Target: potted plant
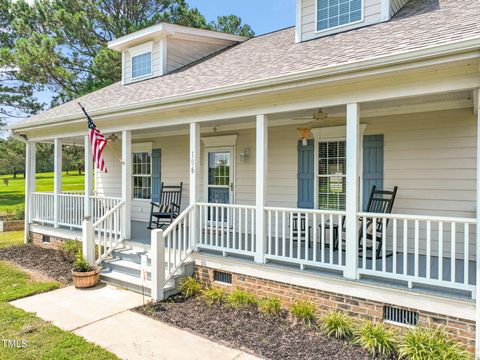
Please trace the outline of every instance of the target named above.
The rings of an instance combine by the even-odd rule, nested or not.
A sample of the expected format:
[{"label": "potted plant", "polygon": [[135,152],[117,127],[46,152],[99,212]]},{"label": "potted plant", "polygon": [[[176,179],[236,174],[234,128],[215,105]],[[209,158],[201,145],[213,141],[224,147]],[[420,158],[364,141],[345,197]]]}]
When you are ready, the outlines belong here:
[{"label": "potted plant", "polygon": [[89,288],[94,286],[98,284],[100,276],[100,268],[96,266],[91,266],[86,259],[81,253],[77,253],[76,258],[72,272],[73,281],[76,288]]}]

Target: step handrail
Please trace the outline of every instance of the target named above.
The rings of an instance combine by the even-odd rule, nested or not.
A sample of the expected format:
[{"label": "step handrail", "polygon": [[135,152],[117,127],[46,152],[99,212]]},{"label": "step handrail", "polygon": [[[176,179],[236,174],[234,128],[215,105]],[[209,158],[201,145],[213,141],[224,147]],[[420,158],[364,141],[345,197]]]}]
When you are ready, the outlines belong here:
[{"label": "step handrail", "polygon": [[164,288],[166,284],[178,271],[183,265],[193,250],[192,239],[194,228],[194,217],[195,205],[188,206],[166,230],[159,229],[151,231],[151,292],[153,300],[163,300],[164,296]]},{"label": "step handrail", "polygon": [[118,208],[122,207],[125,203],[126,202],[122,201],[121,202],[108,211],[108,212],[96,221],[93,225],[94,229],[98,227],[100,223],[104,221],[112,215]]}]

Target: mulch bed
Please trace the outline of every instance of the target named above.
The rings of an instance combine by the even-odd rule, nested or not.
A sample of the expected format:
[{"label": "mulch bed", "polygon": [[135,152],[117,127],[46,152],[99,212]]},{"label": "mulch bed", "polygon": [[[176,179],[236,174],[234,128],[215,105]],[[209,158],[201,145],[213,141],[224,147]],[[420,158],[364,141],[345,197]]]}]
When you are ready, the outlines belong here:
[{"label": "mulch bed", "polygon": [[22,268],[37,272],[62,283],[68,283],[72,281],[71,270],[73,267],[73,263],[72,259],[68,259],[62,252],[54,249],[47,249],[32,245],[22,245],[16,246],[0,248],[0,260],[12,262]]},{"label": "mulch bed", "polygon": [[286,359],[298,360],[303,359],[354,360],[373,359],[368,354],[358,347],[344,342],[328,338],[313,330],[308,329],[301,324],[296,324],[289,318],[286,311],[279,317],[265,315],[254,308],[242,309],[235,309],[220,305],[208,305],[199,299],[184,299],[180,295],[166,301],[148,304],[136,309],[136,311],[180,328],[188,329],[218,342],[256,354],[267,359],[275,360]]}]

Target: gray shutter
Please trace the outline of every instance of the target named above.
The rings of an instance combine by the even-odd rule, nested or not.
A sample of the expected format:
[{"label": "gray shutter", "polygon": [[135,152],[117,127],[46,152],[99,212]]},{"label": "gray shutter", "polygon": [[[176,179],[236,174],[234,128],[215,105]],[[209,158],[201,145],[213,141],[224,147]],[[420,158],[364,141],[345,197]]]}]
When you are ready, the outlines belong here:
[{"label": "gray shutter", "polygon": [[314,140],[308,140],[308,144],[305,146],[302,145],[302,141],[298,141],[298,171],[297,175],[298,193],[297,204],[298,208],[314,208],[314,171],[315,151]]},{"label": "gray shutter", "polygon": [[153,149],[152,152],[152,201],[158,203],[160,200],[161,173],[161,149]]},{"label": "gray shutter", "polygon": [[384,135],[369,135],[363,137],[363,210],[366,210],[372,186],[375,185],[379,189],[383,189],[384,158]]}]

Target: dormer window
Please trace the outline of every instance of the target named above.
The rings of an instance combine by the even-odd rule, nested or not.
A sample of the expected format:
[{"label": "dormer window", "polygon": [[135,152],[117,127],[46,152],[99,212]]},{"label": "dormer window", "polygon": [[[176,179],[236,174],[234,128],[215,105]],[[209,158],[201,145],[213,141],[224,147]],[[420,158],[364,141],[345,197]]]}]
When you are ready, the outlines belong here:
[{"label": "dormer window", "polygon": [[152,71],[152,62],[151,60],[152,56],[152,52],[148,52],[143,54],[137,55],[132,57],[132,79],[151,75]]},{"label": "dormer window", "polygon": [[153,42],[148,42],[136,46],[129,49],[128,51],[130,58],[130,76],[131,80],[140,80],[149,77],[153,76]]},{"label": "dormer window", "polygon": [[363,21],[363,0],[317,0],[317,32],[329,30]]}]

